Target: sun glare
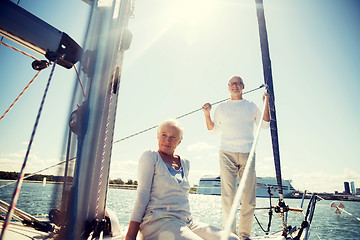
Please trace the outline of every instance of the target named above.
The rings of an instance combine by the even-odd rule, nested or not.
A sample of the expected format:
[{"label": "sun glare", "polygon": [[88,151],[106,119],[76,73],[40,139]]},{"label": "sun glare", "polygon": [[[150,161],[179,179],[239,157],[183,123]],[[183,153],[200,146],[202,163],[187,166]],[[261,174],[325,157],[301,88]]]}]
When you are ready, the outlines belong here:
[{"label": "sun glare", "polygon": [[210,20],[214,7],[215,1],[213,0],[179,0],[177,3],[177,17],[178,15],[180,21],[187,25],[194,26],[198,26],[204,24]]},{"label": "sun glare", "polygon": [[173,0],[169,1],[166,1],[165,7],[158,9],[158,13],[155,18],[156,22],[160,22],[163,24],[158,24],[156,28],[152,30],[153,34],[150,38],[147,38],[142,49],[138,50],[136,54],[129,60],[127,60],[127,66],[131,65],[139,59],[149,48],[170,31],[175,31],[185,39],[189,45],[193,44],[200,38],[202,33],[201,30],[203,25],[211,25],[214,17],[213,16],[216,9],[217,9],[215,5],[218,0]]},{"label": "sun glare", "polygon": [[179,0],[175,2],[173,10],[173,19],[176,19],[177,25],[182,34],[186,39],[189,44],[196,42],[198,38],[201,33],[200,32],[203,26],[211,24],[213,20],[213,15],[216,9],[215,5],[216,1],[214,0]]}]

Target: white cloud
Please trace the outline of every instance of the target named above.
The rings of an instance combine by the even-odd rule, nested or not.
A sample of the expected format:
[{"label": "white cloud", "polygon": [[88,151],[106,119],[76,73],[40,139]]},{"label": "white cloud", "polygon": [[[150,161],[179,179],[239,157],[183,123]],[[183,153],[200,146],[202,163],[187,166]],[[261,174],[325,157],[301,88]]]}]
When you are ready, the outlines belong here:
[{"label": "white cloud", "polygon": [[272,157],[264,157],[262,160],[265,162],[269,163],[270,161],[272,163],[274,158]]},{"label": "white cloud", "polygon": [[133,160],[130,160],[126,161],[115,161],[111,162],[110,177],[110,179],[117,179],[119,178],[123,180],[124,181],[126,181],[130,179],[133,180],[137,180],[137,175],[138,161]]},{"label": "white cloud", "polygon": [[[25,158],[25,151],[22,151],[10,153],[2,154],[0,156],[0,169],[3,169],[5,171],[11,171],[20,172]],[[34,154],[29,154],[25,168],[24,173],[32,173],[37,172],[55,164],[61,162],[57,159],[41,159],[38,155]],[[63,167],[61,165],[39,173],[40,174],[47,174],[56,175],[63,174]]]},{"label": "white cloud", "polygon": [[359,181],[360,179],[360,173],[358,173],[351,169],[345,168],[344,171],[344,176],[346,177],[347,181]]},{"label": "white cloud", "polygon": [[308,190],[315,192],[336,192],[334,191],[343,192],[344,190],[344,182],[349,182],[354,181],[356,188],[356,184],[360,184],[360,174],[350,169],[345,168],[343,171],[336,174],[322,171],[311,172],[301,173],[294,174],[293,179],[293,184],[295,188],[303,191]]},{"label": "white cloud", "polygon": [[187,149],[189,151],[195,152],[195,151],[199,152],[201,151],[208,150],[217,149],[217,147],[209,144],[205,142],[199,142],[188,146]]},{"label": "white cloud", "polygon": [[217,152],[215,153],[210,153],[209,156],[212,157],[216,156],[217,158],[219,155],[219,153]]}]

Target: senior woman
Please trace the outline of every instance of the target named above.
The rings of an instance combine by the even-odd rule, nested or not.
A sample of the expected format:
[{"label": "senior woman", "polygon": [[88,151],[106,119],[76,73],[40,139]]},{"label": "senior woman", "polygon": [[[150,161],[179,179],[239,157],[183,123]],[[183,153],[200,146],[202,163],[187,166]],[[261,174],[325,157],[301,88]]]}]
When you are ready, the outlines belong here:
[{"label": "senior woman", "polygon": [[[180,143],[183,137],[183,130],[180,124],[175,120],[168,120],[161,123],[157,128],[158,151],[147,151],[143,153],[139,161],[138,168],[138,183],[137,194],[128,229],[126,240],[135,240],[139,230],[145,240],[185,240],[220,239],[223,232],[222,230],[204,223],[194,221],[191,215],[188,197],[190,186],[188,179],[190,163],[187,159],[174,154],[176,148]],[[235,234],[231,234],[229,239],[239,239]]]}]

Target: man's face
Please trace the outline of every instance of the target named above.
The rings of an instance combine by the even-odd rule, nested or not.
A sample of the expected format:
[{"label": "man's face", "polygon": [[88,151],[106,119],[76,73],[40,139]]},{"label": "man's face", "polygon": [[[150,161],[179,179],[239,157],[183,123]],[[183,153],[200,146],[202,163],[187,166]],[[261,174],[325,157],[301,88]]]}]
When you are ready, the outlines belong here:
[{"label": "man's face", "polygon": [[228,89],[231,95],[234,96],[238,96],[242,94],[242,90],[244,89],[244,85],[243,80],[237,77],[233,77],[235,78],[231,78],[228,83]]}]

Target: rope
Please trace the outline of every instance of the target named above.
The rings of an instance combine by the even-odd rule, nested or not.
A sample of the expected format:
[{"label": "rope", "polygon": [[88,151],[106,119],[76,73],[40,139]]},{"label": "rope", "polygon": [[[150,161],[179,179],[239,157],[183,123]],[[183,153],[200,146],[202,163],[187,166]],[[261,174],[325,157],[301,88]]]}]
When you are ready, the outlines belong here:
[{"label": "rope", "polygon": [[11,109],[20,98],[25,92],[33,82],[38,75],[40,74],[41,70],[36,73],[36,74],[23,90],[10,106],[0,118],[0,122]]},{"label": "rope", "polygon": [[64,175],[63,184],[62,194],[61,207],[60,208],[62,212],[64,208],[63,206],[68,202],[65,199],[65,198],[67,194],[65,194],[66,190],[67,182],[68,182],[67,177],[68,179],[68,173],[69,163],[72,159],[76,159],[76,157],[71,159],[70,158],[70,153],[71,143],[72,133],[71,128],[69,128],[68,139],[66,151],[66,160],[63,162],[67,163],[65,165]]},{"label": "rope", "polygon": [[[67,161],[65,160],[63,161],[62,161],[58,163],[45,168],[32,173],[28,175],[23,178],[24,180],[33,176],[39,173],[47,170],[57,166],[65,163]],[[11,181],[11,182],[4,185],[1,185],[0,188],[2,188],[12,184],[16,182],[16,180],[15,180]],[[70,160],[70,161],[74,160],[77,158],[73,158],[71,159]]]},{"label": "rope", "polygon": [[99,180],[98,187],[98,191],[96,209],[95,218],[97,218],[98,214],[100,198],[101,188],[103,172],[105,160],[106,156],[105,156],[107,148],[107,145],[109,133],[109,127],[110,123],[111,113],[112,108],[111,108],[113,100],[113,92],[115,75],[113,75],[114,77],[112,80],[110,97],[109,100],[108,112],[106,125],[105,132],[105,136],[103,146],[102,156],[102,160],[101,164]]},{"label": "rope", "polygon": [[84,90],[83,85],[79,76],[79,74],[75,65],[73,65],[75,71],[77,76],[78,81],[80,85],[84,99],[86,96]]},{"label": "rope", "polygon": [[[228,218],[225,223],[224,230],[225,234],[223,235],[221,239],[224,240],[228,239],[231,229],[239,201],[243,198],[242,197],[246,183],[248,177],[250,172],[250,169],[252,166],[255,167],[255,160],[254,158],[255,150],[258,140],[261,128],[263,118],[265,113],[266,105],[267,100],[265,98],[262,114],[260,120],[260,122],[257,129],[252,147],[250,152],[248,158],[243,175],[242,177],[230,210]],[[265,97],[268,98],[268,96]]]},{"label": "rope", "polygon": [[342,212],[344,212],[350,216],[354,217],[356,220],[360,221],[360,218],[355,216],[348,212],[343,209],[339,208],[338,209]]},{"label": "rope", "polygon": [[314,192],[310,200],[309,201],[305,217],[301,225],[301,227],[296,236],[293,238],[294,240],[307,239],[308,233],[308,231],[305,232],[305,237],[303,238],[301,238],[303,231],[309,228],[311,223],[313,214],[315,207],[317,199],[317,196]]},{"label": "rope", "polygon": [[271,194],[272,196],[271,192],[271,188],[269,187],[268,186],[269,200],[269,205],[270,205],[268,209],[269,209],[268,215],[269,215],[268,225],[267,226],[267,230],[264,229],[261,224],[257,218],[255,214],[254,215],[255,218],[258,224],[264,233],[265,232],[267,235],[270,231],[270,230],[272,219],[273,213],[272,209]]},{"label": "rope", "polygon": [[[128,136],[116,141],[114,141],[114,144],[130,138],[146,132],[153,129],[158,127],[158,125],[157,125],[150,127],[144,130],[138,132],[134,134]],[[182,115],[175,118],[175,119],[179,119],[194,113],[199,111],[203,109],[202,108],[198,108],[200,109],[197,109]],[[262,84],[262,85],[258,87],[243,93],[243,95],[247,94],[260,89],[264,87],[265,85],[266,84]],[[221,100],[213,103],[211,104],[212,106],[223,102],[229,99],[230,98],[226,98],[226,99]]]},{"label": "rope", "polygon": [[256,215],[254,213],[254,217],[258,224],[258,225],[264,233],[268,234],[269,233],[269,227],[271,223],[271,221],[269,221],[268,225],[268,229],[266,230],[265,230],[259,221]]},{"label": "rope", "polygon": [[23,180],[24,180],[24,171],[28,158],[33,141],[41,115],[45,100],[49,87],[53,74],[56,65],[56,61],[55,61],[51,72],[45,89],[38,113],[33,129],[28,147],[23,164],[21,168],[15,189],[12,197],[12,201],[9,207],[9,209],[7,213],[6,219],[3,225],[2,231],[0,237],[0,239],[3,239],[5,231],[10,222],[11,219],[18,199]]},{"label": "rope", "polygon": [[18,52],[23,54],[24,55],[29,57],[35,60],[40,61],[40,60],[29,54],[10,45],[5,43],[2,41],[0,41],[0,43],[7,47],[8,47]]}]

